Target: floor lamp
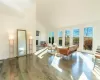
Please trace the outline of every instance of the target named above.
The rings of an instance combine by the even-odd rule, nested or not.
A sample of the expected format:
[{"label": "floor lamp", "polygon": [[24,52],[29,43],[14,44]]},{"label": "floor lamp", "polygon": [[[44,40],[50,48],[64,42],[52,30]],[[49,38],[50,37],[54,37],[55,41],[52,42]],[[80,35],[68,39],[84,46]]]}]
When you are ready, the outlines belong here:
[{"label": "floor lamp", "polygon": [[33,37],[31,35],[29,38],[29,54],[32,54],[33,52]]}]

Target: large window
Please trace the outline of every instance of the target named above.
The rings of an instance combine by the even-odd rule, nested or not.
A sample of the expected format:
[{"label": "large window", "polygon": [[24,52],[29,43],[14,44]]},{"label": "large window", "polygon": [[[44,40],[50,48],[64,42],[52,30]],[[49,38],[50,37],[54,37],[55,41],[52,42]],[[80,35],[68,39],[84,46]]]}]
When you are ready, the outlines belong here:
[{"label": "large window", "polygon": [[54,41],[54,32],[49,32],[49,43],[52,43],[53,45]]},{"label": "large window", "polygon": [[79,29],[74,29],[73,32],[73,45],[79,45]]},{"label": "large window", "polygon": [[67,30],[65,32],[65,45],[67,48],[70,44],[70,32],[71,31]]},{"label": "large window", "polygon": [[52,40],[51,37],[51,32],[49,32],[49,43],[53,42],[50,40]]},{"label": "large window", "polygon": [[62,40],[63,32],[61,31],[58,32],[59,41],[59,45],[62,46]]},{"label": "large window", "polygon": [[52,45],[54,42],[54,32],[52,32]]},{"label": "large window", "polygon": [[84,28],[84,49],[87,50],[92,50],[93,42],[93,27],[86,27],[88,28]]}]

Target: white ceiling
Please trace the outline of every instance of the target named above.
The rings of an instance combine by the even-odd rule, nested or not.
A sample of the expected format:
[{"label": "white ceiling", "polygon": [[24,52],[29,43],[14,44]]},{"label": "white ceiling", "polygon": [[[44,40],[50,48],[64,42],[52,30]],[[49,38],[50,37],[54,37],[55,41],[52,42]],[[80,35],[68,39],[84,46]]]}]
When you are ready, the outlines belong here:
[{"label": "white ceiling", "polygon": [[25,8],[30,6],[31,4],[31,0],[0,0],[0,1],[9,6],[21,11],[22,8]]},{"label": "white ceiling", "polygon": [[70,26],[80,24],[91,22],[98,20],[100,20],[100,0],[37,0],[36,5],[36,11],[37,16],[36,16],[38,21],[42,23],[44,26],[49,27],[58,27],[56,28],[61,27]]},{"label": "white ceiling", "polygon": [[[36,14],[37,21],[38,21],[43,25],[46,27],[58,27],[56,28],[70,26],[74,25],[81,24],[89,22],[91,22],[95,21],[100,20],[100,0],[36,0]],[[33,7],[35,0],[0,0],[0,14],[18,15],[20,16],[25,15],[28,11],[32,12],[32,8],[33,9],[35,10]],[[29,16],[31,16],[30,14]]]},{"label": "white ceiling", "polygon": [[4,14],[13,15],[23,15],[25,12],[24,11],[29,8],[30,9],[32,7],[35,0],[0,0],[0,14]]}]

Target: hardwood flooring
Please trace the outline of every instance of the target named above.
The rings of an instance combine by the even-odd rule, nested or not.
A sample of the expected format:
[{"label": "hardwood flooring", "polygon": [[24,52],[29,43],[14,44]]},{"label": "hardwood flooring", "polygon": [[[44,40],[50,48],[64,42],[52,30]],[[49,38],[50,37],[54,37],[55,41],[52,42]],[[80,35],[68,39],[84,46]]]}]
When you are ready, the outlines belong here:
[{"label": "hardwood flooring", "polygon": [[77,52],[73,53],[72,58],[71,56],[69,60],[66,59],[66,57],[63,58],[55,56],[50,54],[45,51],[37,55],[33,54],[34,55],[29,55],[18,58],[8,59],[0,61],[0,80],[100,80],[100,68],[99,64],[96,64],[96,66],[93,71],[93,65],[94,67],[93,60],[94,60],[91,55],[89,55],[86,53]]}]

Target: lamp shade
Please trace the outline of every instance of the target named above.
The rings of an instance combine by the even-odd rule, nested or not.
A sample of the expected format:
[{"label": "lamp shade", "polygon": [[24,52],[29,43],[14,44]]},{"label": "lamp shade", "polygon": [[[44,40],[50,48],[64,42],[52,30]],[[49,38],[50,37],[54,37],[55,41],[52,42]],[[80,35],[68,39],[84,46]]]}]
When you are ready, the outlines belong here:
[{"label": "lamp shade", "polygon": [[30,35],[29,39],[33,39],[32,35],[31,37]]},{"label": "lamp shade", "polygon": [[14,36],[13,35],[9,35],[9,40],[13,40],[14,38]]}]

